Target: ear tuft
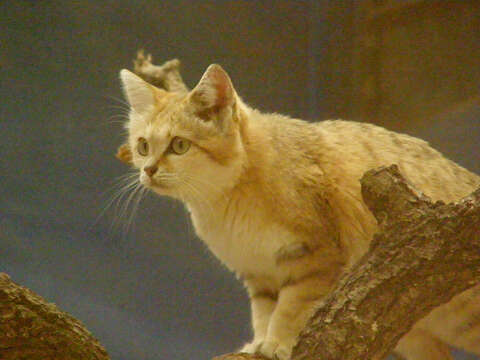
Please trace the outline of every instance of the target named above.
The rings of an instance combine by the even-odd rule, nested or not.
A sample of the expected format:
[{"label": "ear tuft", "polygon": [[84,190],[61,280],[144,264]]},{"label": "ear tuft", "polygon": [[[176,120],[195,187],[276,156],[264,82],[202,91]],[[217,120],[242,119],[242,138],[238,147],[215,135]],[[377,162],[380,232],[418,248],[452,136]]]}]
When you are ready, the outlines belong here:
[{"label": "ear tuft", "polygon": [[141,114],[150,111],[155,103],[155,92],[153,87],[138,76],[128,70],[124,69],[120,71],[120,76],[122,83],[125,95],[132,109]]},{"label": "ear tuft", "polygon": [[212,64],[207,69],[198,84],[191,92],[191,99],[199,108],[199,110],[218,110],[234,104],[234,89],[231,81],[228,75],[220,65]]}]

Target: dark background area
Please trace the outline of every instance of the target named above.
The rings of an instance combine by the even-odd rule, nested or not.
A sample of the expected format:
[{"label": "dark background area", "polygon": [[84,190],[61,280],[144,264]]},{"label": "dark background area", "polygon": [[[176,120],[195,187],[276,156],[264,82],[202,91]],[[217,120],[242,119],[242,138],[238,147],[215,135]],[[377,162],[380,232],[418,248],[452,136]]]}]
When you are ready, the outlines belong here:
[{"label": "dark background area", "polygon": [[[181,359],[192,357],[203,359],[239,348],[250,336],[248,301],[241,285],[226,271],[195,236],[182,205],[148,194],[135,212],[129,228],[130,206],[121,217],[124,202],[104,210],[113,195],[117,178],[128,171],[113,155],[123,139],[122,117],[124,107],[117,73],[123,68],[130,68],[136,51],[141,47],[152,53],[157,63],[176,57],[182,60],[184,81],[192,87],[209,64],[217,61],[229,72],[237,91],[247,103],[262,110],[279,112],[309,120],[341,118],[372,122],[425,139],[448,157],[480,174],[479,150],[480,128],[480,9],[478,1],[150,1],[17,1],[0,2],[0,181],[0,270],[81,320],[105,346],[114,360]],[[457,353],[457,359],[474,359],[468,355]]]}]

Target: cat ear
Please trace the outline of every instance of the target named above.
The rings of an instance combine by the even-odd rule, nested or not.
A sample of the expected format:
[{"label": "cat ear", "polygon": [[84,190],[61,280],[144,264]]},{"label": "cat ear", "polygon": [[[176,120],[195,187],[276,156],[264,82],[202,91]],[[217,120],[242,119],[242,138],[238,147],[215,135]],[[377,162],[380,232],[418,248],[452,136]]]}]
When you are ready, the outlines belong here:
[{"label": "cat ear", "polygon": [[117,159],[118,159],[124,163],[130,165],[132,165],[132,155],[129,144],[127,143],[123,143],[118,149],[116,155]]},{"label": "cat ear", "polygon": [[150,112],[155,103],[155,88],[151,85],[142,79],[138,76],[128,70],[124,69],[120,71],[120,76],[126,98],[132,109],[138,113],[142,114]]},{"label": "cat ear", "polygon": [[207,69],[199,82],[190,94],[190,100],[200,113],[209,114],[218,113],[225,108],[233,105],[235,100],[234,89],[231,81],[228,75],[220,65],[212,64]]}]

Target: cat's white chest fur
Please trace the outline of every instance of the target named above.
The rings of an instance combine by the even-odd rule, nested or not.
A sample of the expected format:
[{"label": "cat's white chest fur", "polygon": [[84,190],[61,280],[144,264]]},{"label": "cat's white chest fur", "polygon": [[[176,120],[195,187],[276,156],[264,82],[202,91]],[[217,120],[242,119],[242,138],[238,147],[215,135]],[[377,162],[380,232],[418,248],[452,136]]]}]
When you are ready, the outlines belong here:
[{"label": "cat's white chest fur", "polygon": [[281,248],[295,242],[295,236],[282,226],[267,220],[255,206],[245,205],[228,210],[220,211],[213,213],[190,207],[191,217],[198,236],[205,242],[213,253],[230,269],[242,275],[264,275],[276,280],[281,281],[275,260],[275,256]]}]

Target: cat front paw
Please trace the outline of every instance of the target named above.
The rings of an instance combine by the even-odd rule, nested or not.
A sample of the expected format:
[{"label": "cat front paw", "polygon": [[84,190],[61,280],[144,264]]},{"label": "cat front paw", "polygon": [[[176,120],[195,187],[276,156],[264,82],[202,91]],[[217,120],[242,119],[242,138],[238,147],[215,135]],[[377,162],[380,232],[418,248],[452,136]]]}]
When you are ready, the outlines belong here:
[{"label": "cat front paw", "polygon": [[263,342],[263,340],[255,340],[250,343],[245,344],[239,351],[240,352],[252,354],[259,352],[259,350]]},{"label": "cat front paw", "polygon": [[278,360],[289,360],[291,355],[292,347],[281,343],[275,340],[271,341],[266,341],[262,343],[260,347],[258,352],[267,357],[271,359]]}]

